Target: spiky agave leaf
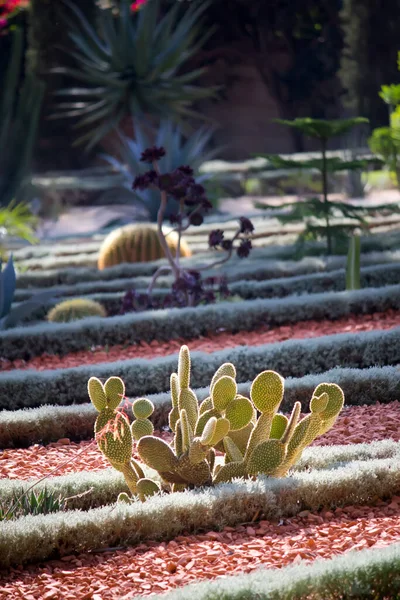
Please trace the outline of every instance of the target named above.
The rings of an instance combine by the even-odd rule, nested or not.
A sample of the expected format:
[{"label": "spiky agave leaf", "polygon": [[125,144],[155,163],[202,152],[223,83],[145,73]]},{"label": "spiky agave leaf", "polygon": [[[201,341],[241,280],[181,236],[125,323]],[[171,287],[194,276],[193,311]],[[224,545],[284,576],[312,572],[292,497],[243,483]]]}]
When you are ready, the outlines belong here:
[{"label": "spiky agave leaf", "polygon": [[[101,154],[102,158],[106,161],[125,178],[124,186],[132,195],[133,200],[141,204],[148,210],[151,221],[155,221],[160,204],[160,193],[156,190],[148,189],[140,192],[132,190],[132,181],[136,175],[144,173],[149,167],[140,160],[143,150],[150,147],[154,144],[158,147],[168,148],[168,153],[158,162],[161,172],[171,172],[181,165],[190,165],[194,171],[197,183],[202,183],[211,177],[211,174],[203,174],[199,175],[198,170],[202,163],[213,159],[219,153],[220,148],[212,150],[208,149],[214,130],[210,127],[201,127],[189,136],[185,136],[182,128],[170,119],[162,119],[157,129],[152,134],[140,123],[135,121],[133,138],[118,131],[118,140],[115,146],[115,151],[119,158],[106,154]],[[165,216],[168,217],[177,211],[178,203],[173,198],[169,198]]]},{"label": "spiky agave leaf", "polygon": [[192,4],[182,13],[177,2],[160,17],[160,0],[149,0],[137,14],[130,15],[130,0],[121,0],[119,13],[116,17],[110,9],[100,10],[98,16],[98,32],[87,20],[78,7],[67,2],[70,10],[65,20],[75,50],[67,50],[76,60],[77,68],[57,67],[52,71],[70,76],[79,82],[77,86],[59,90],[56,94],[65,101],[59,103],[58,110],[52,118],[77,117],[76,128],[88,130],[78,138],[77,143],[85,143],[88,149],[94,147],[106,134],[117,126],[123,116],[131,114],[141,118],[145,115],[151,115],[161,118],[169,117],[180,123],[187,117],[198,116],[190,107],[194,102],[215,95],[216,88],[195,86],[194,82],[205,72],[203,68],[180,74],[188,59],[193,56],[213,31],[200,35],[199,21],[208,6],[208,2]]}]

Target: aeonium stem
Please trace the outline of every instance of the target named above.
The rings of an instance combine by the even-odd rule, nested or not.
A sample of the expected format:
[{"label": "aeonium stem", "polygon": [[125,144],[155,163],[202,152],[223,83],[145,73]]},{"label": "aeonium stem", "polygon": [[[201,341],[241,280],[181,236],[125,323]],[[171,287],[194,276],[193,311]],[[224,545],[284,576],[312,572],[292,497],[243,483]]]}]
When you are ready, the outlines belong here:
[{"label": "aeonium stem", "polygon": [[154,286],[157,280],[162,273],[168,273],[172,271],[171,267],[167,265],[164,265],[159,267],[153,275],[147,290],[147,294],[149,295],[153,292]]},{"label": "aeonium stem", "polygon": [[[165,190],[161,190],[161,200],[159,209],[157,215],[157,226],[159,239],[168,261],[170,263],[171,269],[174,275],[175,279],[179,278],[180,271],[178,266],[175,261],[171,251],[166,241],[162,228],[164,217],[165,212],[167,205],[167,194]],[[153,167],[158,176],[161,175],[159,167],[157,161],[153,161]]]}]

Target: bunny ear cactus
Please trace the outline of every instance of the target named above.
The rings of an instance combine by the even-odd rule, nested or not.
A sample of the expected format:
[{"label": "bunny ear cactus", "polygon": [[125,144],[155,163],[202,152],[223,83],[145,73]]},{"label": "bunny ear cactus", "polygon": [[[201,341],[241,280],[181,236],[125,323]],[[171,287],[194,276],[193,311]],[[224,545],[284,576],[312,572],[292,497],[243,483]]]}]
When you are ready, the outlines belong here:
[{"label": "bunny ear cactus", "polygon": [[133,445],[133,440],[129,421],[123,413],[117,410],[125,394],[125,385],[119,377],[110,377],[104,384],[98,379],[93,377],[88,380],[88,392],[91,402],[99,413],[95,423],[95,436],[100,450],[109,461],[113,467],[122,472],[130,491],[135,495],[137,491],[137,483],[140,478],[144,478],[144,474],[140,466],[132,459]]},{"label": "bunny ear cactus", "polygon": [[[324,382],[316,387],[309,404],[310,413],[300,419],[302,405],[295,401],[290,418],[278,412],[284,393],[284,379],[277,373],[270,370],[260,373],[251,384],[250,399],[238,393],[235,367],[229,363],[223,364],[216,372],[211,382],[209,396],[199,405],[195,392],[190,387],[191,361],[188,346],[182,346],[179,356],[177,373],[173,373],[170,380],[172,408],[169,415],[169,423],[174,436],[170,444],[153,435],[153,426],[150,419],[155,406],[145,398],[136,399],[132,406],[134,419],[130,427],[126,416],[117,411],[125,391],[123,382],[114,376],[103,385],[97,378],[90,378],[88,386],[91,401],[99,412],[95,428],[99,446],[112,465],[123,473],[131,492],[142,501],[160,491],[159,483],[145,476],[140,464],[132,459],[133,442],[137,442],[137,451],[144,464],[158,472],[164,486],[174,492],[194,487],[228,482],[236,478],[254,477],[261,474],[273,477],[284,477],[301,456],[304,449],[333,426],[344,404],[344,393],[338,385]],[[128,494],[122,493],[118,499],[122,502],[130,501]],[[216,458],[216,450],[223,454],[222,460]]]}]

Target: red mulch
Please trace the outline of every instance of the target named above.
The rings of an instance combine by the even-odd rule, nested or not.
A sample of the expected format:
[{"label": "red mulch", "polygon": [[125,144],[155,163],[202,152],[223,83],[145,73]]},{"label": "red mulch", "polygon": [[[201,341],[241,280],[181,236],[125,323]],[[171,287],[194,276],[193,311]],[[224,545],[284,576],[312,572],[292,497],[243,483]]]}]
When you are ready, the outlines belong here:
[{"label": "red mulch", "polygon": [[[53,469],[59,467],[53,475],[59,475],[86,470],[97,471],[110,466],[97,447],[95,443],[88,441],[73,443],[66,439],[46,446],[35,445],[28,448],[16,449],[8,449],[0,454],[0,477],[14,479],[27,479],[43,477]],[[313,445],[328,445],[351,444],[375,441],[389,438],[400,442],[400,402],[396,401],[389,404],[374,404],[373,406],[345,407],[333,428],[315,441]],[[172,437],[167,432],[157,433],[167,441]]]},{"label": "red mulch", "polygon": [[261,326],[256,331],[232,333],[224,332],[211,332],[208,336],[189,340],[185,339],[166,341],[168,342],[154,340],[149,344],[145,342],[128,346],[112,346],[106,350],[102,347],[96,347],[89,351],[81,351],[69,354],[63,357],[56,355],[43,355],[27,361],[20,359],[12,361],[0,358],[0,371],[6,371],[16,369],[31,369],[42,370],[75,367],[85,364],[93,364],[138,358],[152,358],[177,353],[182,343],[188,343],[192,351],[212,352],[223,349],[243,345],[255,346],[292,339],[310,338],[339,333],[355,333],[377,329],[389,329],[400,325],[400,313],[391,309],[383,313],[376,313],[369,315],[353,315],[334,321],[306,321],[272,328]]},{"label": "red mulch", "polygon": [[199,535],[180,536],[168,543],[150,542],[133,548],[109,550],[105,552],[70,556],[48,562],[43,565],[12,569],[3,581],[0,590],[0,600],[112,600],[137,594],[149,595],[153,593],[159,593],[199,580],[250,572],[260,567],[279,568],[301,560],[312,561],[318,558],[327,558],[353,550],[384,546],[398,541],[400,534],[400,497],[395,497],[389,502],[380,502],[375,506],[364,507],[354,506],[323,512],[317,515],[305,511],[295,518],[276,523],[265,521],[242,525],[235,528],[227,527],[221,532],[209,532]]}]

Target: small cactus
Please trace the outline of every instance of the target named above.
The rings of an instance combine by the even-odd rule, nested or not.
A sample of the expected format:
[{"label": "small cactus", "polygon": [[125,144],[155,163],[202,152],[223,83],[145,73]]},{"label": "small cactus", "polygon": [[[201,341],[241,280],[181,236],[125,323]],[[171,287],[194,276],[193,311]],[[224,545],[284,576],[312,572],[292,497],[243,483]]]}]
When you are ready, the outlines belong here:
[{"label": "small cactus", "polygon": [[75,299],[67,300],[60,303],[53,307],[49,312],[46,319],[50,322],[65,323],[93,316],[102,317],[106,317],[107,315],[104,307],[99,303],[93,300],[77,298]]},{"label": "small cactus", "polygon": [[[130,428],[125,416],[118,413],[118,406],[125,392],[122,381],[118,378],[111,378],[103,385],[97,378],[91,378],[88,385],[89,395],[99,414],[95,430],[105,429],[105,436],[98,440],[100,448],[114,466],[123,473],[131,492],[143,500],[165,489],[180,491],[194,487],[228,482],[236,478],[254,477],[260,474],[273,477],[285,476],[301,455],[304,449],[333,425],[344,404],[344,393],[338,385],[324,382],[316,387],[309,404],[310,412],[300,420],[301,404],[295,401],[290,418],[278,412],[284,393],[284,380],[278,373],[269,370],[259,374],[251,384],[250,399],[238,393],[235,367],[229,363],[223,364],[216,372],[211,382],[209,396],[199,405],[195,392],[190,387],[191,362],[188,346],[182,346],[179,356],[177,373],[173,373],[170,380],[172,408],[169,415],[169,423],[174,436],[170,444],[153,435],[153,425],[149,419],[155,407],[145,398],[136,399],[132,406],[134,420]],[[146,477],[141,467],[132,457],[133,440],[137,441],[137,451],[144,464],[158,472],[163,484]],[[216,460],[216,450],[223,453],[223,462]],[[115,420],[118,424],[111,432],[107,425]],[[120,495],[119,501],[127,501],[127,495]],[[120,419],[116,421],[116,413],[120,414]]]},{"label": "small cactus", "polygon": [[[158,236],[157,227],[152,224],[130,224],[114,230],[105,238],[99,251],[98,266],[100,270],[123,263],[130,263],[154,261],[163,258],[165,254]],[[172,252],[175,255],[177,251],[178,235],[172,231],[166,235],[166,241]],[[180,256],[187,257],[191,256],[191,252],[189,247],[185,240],[181,238],[180,249]]]}]

